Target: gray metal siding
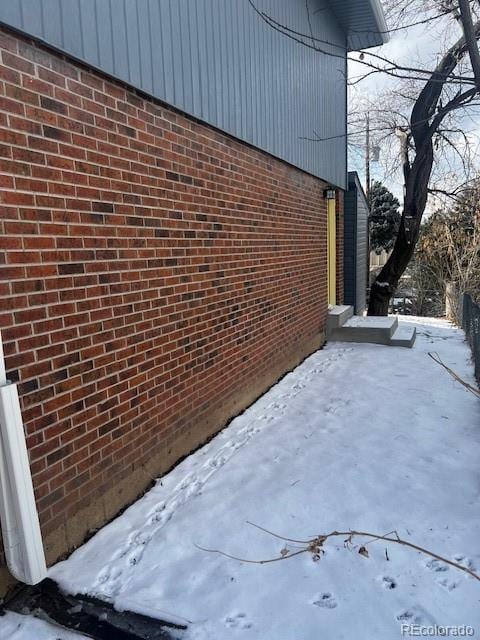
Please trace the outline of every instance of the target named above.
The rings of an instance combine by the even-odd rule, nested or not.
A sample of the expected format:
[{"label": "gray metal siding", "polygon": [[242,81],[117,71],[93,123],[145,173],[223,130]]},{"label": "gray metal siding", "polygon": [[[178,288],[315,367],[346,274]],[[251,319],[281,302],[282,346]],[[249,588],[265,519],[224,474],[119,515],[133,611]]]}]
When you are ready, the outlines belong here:
[{"label": "gray metal siding", "polygon": [[368,249],[368,206],[362,189],[358,185],[357,190],[357,216],[356,223],[357,227],[356,240],[356,312],[361,313],[366,307],[367,273]]},{"label": "gray metal siding", "polygon": [[[5,0],[0,3],[0,21],[44,41],[62,51],[182,110],[342,188],[346,186],[345,136],[346,128],[345,33],[325,0],[310,0],[311,21],[314,36],[328,40],[333,46],[323,45],[333,56],[315,52],[282,35],[264,23],[245,0]],[[304,0],[256,0],[257,6],[279,22],[304,33],[310,33]],[[333,139],[321,142],[302,139],[316,137]]]},{"label": "gray metal siding", "polygon": [[361,185],[355,172],[350,172],[348,176],[348,190],[345,195],[344,212],[344,295],[345,303],[353,306],[356,314],[361,314],[366,308],[367,274],[368,246],[368,211],[367,202]]},{"label": "gray metal siding", "polygon": [[356,234],[357,230],[356,225],[356,216],[357,198],[356,189],[352,189],[349,184],[349,190],[345,193],[344,208],[344,300],[345,304],[352,305],[355,309],[356,303]]}]

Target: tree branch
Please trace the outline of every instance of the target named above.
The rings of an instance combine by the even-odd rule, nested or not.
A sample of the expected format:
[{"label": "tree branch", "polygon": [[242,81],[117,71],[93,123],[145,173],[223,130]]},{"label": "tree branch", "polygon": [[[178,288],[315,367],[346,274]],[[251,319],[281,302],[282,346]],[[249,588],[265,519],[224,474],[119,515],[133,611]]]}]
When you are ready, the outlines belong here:
[{"label": "tree branch", "polygon": [[468,50],[477,88],[480,92],[480,54],[478,49],[475,31],[473,23],[469,0],[458,0],[460,12],[460,18]]},{"label": "tree branch", "polygon": [[[285,560],[299,555],[306,552],[311,553],[314,560],[319,560],[322,553],[324,553],[323,547],[325,543],[330,538],[340,537],[345,538],[344,545],[348,548],[352,543],[354,537],[370,538],[370,542],[381,541],[397,544],[408,547],[458,569],[468,574],[475,579],[480,581],[480,575],[469,568],[420,546],[400,538],[397,532],[393,531],[385,535],[353,530],[345,531],[335,531],[328,533],[319,535],[311,539],[302,541],[295,541],[306,546],[292,553],[287,549],[283,549],[280,556],[266,559],[247,559],[229,554],[221,550],[215,549],[208,549],[195,544],[195,547],[205,552],[218,554],[237,561],[255,564],[265,564]],[[281,536],[253,523],[248,523],[277,538],[287,541],[291,541],[292,539]],[[359,553],[368,558],[368,553],[366,549],[367,542],[359,547]],[[395,534],[394,538],[391,534]]]}]

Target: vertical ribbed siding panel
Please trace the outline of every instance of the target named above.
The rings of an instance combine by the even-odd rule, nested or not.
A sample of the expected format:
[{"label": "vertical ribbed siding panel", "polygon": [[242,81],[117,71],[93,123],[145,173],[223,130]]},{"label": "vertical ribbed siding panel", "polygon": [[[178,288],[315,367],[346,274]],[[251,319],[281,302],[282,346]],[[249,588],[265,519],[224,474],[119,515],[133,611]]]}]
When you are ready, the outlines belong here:
[{"label": "vertical ribbed siding panel", "polygon": [[239,109],[241,138],[247,139],[247,121],[251,115],[249,106],[250,102],[249,80],[248,79],[250,71],[250,61],[247,57],[242,65],[239,52],[248,50],[246,40],[247,35],[245,27],[244,14],[238,3],[234,5],[235,7],[235,18],[238,28],[236,31],[236,49],[239,60],[240,83],[239,94]]},{"label": "vertical ribbed siding panel", "polygon": [[70,0],[67,7],[64,4],[64,10],[62,10],[62,29],[64,46],[66,47],[68,42],[69,52],[75,57],[81,59],[85,59],[85,54],[82,45],[82,37],[81,33],[82,25],[80,19],[80,15],[79,0]]},{"label": "vertical ribbed siding panel", "polygon": [[129,49],[127,38],[127,18],[126,13],[125,0],[114,0],[117,4],[116,9],[112,13],[111,18],[112,30],[115,35],[112,43],[114,64],[115,75],[120,76],[128,77],[130,82]]},{"label": "vertical ribbed siding panel", "polygon": [[228,50],[229,42],[232,36],[231,30],[227,31],[226,10],[221,6],[221,1],[217,11],[219,22],[218,30],[220,34],[220,48],[221,82],[220,89],[222,96],[222,115],[223,127],[226,131],[231,130],[230,123],[232,110],[234,110],[234,104],[230,95],[229,76],[234,70],[230,68]]},{"label": "vertical ribbed siding panel", "polygon": [[[291,104],[286,105],[286,113],[288,133],[288,145],[294,154],[296,164],[301,166],[300,151],[300,146],[296,140],[296,136],[302,135],[302,130],[299,126],[301,116],[298,101],[296,97],[296,87],[298,80],[293,57],[288,49],[287,53],[288,57],[290,84],[285,90],[293,97]],[[287,9],[287,18],[291,24],[295,24],[295,9],[292,3]],[[316,110],[313,110],[314,117],[316,117]]]},{"label": "vertical ribbed siding panel", "polygon": [[254,24],[252,24],[244,12],[244,26],[246,33],[246,42],[250,51],[250,55],[246,58],[250,61],[250,66],[247,70],[249,73],[248,79],[249,107],[250,119],[247,123],[247,139],[258,140],[260,126],[259,121],[259,111],[256,107],[260,88],[259,70],[258,61],[259,57],[258,46],[258,35]]},{"label": "vertical ribbed siding panel", "polygon": [[[202,117],[202,95],[201,82],[204,69],[200,60],[200,50],[198,34],[198,28],[197,5],[195,2],[195,7],[191,7],[191,10],[187,12],[188,25],[189,31],[189,38],[191,42],[190,53],[190,71],[192,84],[193,106],[193,111],[200,117]],[[195,65],[195,58],[197,58],[197,71],[193,72]]]},{"label": "vertical ribbed siding panel", "polygon": [[153,50],[153,44],[151,40],[150,21],[150,15],[149,2],[144,0],[141,2],[137,2],[137,16],[139,35],[139,46],[140,64],[141,84],[145,91],[149,93],[153,93],[153,70],[152,66]]},{"label": "vertical ribbed siding panel", "polygon": [[[180,40],[181,45],[180,50],[181,70],[181,74],[183,90],[183,107],[187,113],[198,113],[194,107],[193,83],[192,80],[193,66],[195,63],[192,58],[191,50],[190,35],[189,14],[194,13],[192,9],[188,9],[190,0],[176,0],[178,5],[178,13]],[[198,75],[198,66],[195,70],[195,75]]]},{"label": "vertical ribbed siding panel", "polygon": [[17,28],[22,28],[22,19],[21,2],[3,2],[0,7],[0,17],[2,21]]},{"label": "vertical ribbed siding panel", "polygon": [[[344,58],[338,56],[343,50],[327,45],[320,46],[336,55],[326,55],[304,47],[266,25],[246,1],[234,0],[8,0],[0,3],[0,21],[41,39],[75,57],[223,130],[336,185],[345,186],[346,168],[344,135],[346,126]],[[257,0],[257,6],[280,23],[309,35],[309,26],[304,2],[297,0]],[[346,46],[345,35],[325,0],[309,0],[313,34],[342,47]],[[312,142],[304,139],[316,134],[321,138],[339,136],[335,140]]]},{"label": "vertical ribbed siding panel", "polygon": [[156,95],[165,93],[164,66],[161,44],[158,34],[160,33],[161,25],[160,6],[156,0],[148,0],[148,10],[149,32],[151,51],[151,58],[152,76],[151,80],[152,84],[152,94]]},{"label": "vertical ribbed siding panel", "polygon": [[351,171],[348,175],[348,190],[345,195],[344,208],[344,302],[354,306],[355,314],[362,314],[366,307],[367,276],[368,242],[368,208],[366,199],[357,174]]},{"label": "vertical ribbed siding panel", "polygon": [[[212,88],[213,94],[216,99],[216,121],[220,128],[224,128],[224,109],[223,100],[224,96],[222,78],[222,67],[224,63],[222,56],[221,33],[221,27],[219,15],[219,10],[221,9],[219,0],[212,0],[211,4],[212,8],[211,14],[212,28],[213,56],[214,72]],[[208,21],[208,13],[207,18]]]},{"label": "vertical ribbed siding panel", "polygon": [[89,57],[96,67],[100,64],[99,58],[97,32],[97,24],[95,16],[95,0],[82,0],[80,3],[80,17],[82,44],[85,57]]},{"label": "vertical ribbed siding panel", "polygon": [[[41,37],[44,29],[42,12],[40,4],[35,0],[20,0],[19,6],[21,19],[26,31],[37,37]],[[3,0],[2,4],[8,5],[10,4],[9,0]]]},{"label": "vertical ribbed siding panel", "polygon": [[135,86],[142,86],[141,80],[140,61],[140,37],[138,25],[138,19],[137,10],[138,0],[124,0],[124,11],[126,32],[128,61],[128,68],[129,82]]},{"label": "vertical ribbed siding panel", "polygon": [[360,186],[357,179],[357,233],[356,262],[356,313],[362,313],[366,307],[367,273],[368,247],[368,207],[366,199]]},{"label": "vertical ribbed siding panel", "polygon": [[162,37],[162,34],[171,30],[172,26],[171,8],[169,0],[158,3],[158,0],[154,0],[160,6],[160,21],[159,26],[160,30],[156,37],[157,47],[161,47],[163,56],[163,82],[164,92],[157,94],[159,97],[163,95],[165,101],[170,104],[174,104],[175,94],[174,68],[173,65],[173,50],[169,39]]},{"label": "vertical ribbed siding panel", "polygon": [[352,305],[356,312],[357,306],[357,293],[356,282],[357,276],[356,272],[357,268],[357,249],[356,245],[357,235],[357,210],[358,194],[355,181],[349,173],[348,190],[345,195],[344,204],[344,304]]},{"label": "vertical ribbed siding panel", "polygon": [[[59,48],[63,48],[63,32],[61,22],[60,0],[45,0],[41,3],[43,34],[39,37],[42,37],[52,45]],[[8,6],[12,6],[14,3],[7,2]],[[0,10],[3,11],[3,5]]]},{"label": "vertical ribbed siding panel", "polygon": [[261,22],[255,25],[258,30],[258,37],[257,42],[259,46],[259,51],[260,55],[259,62],[259,69],[261,70],[260,83],[260,103],[257,102],[260,114],[260,131],[259,140],[261,148],[268,148],[267,129],[267,93],[268,65],[266,64],[265,51],[266,40],[270,35],[269,31],[265,32],[262,28]]},{"label": "vertical ribbed siding panel", "polygon": [[167,32],[162,29],[162,37],[167,43],[171,47],[172,53],[173,81],[174,89],[174,96],[172,102],[175,105],[182,105],[183,109],[185,106],[185,97],[184,87],[187,79],[183,77],[183,67],[182,52],[180,20],[180,7],[177,0],[169,0],[170,10],[171,31]]},{"label": "vertical ribbed siding panel", "polygon": [[[242,124],[242,112],[244,111],[243,96],[244,87],[243,76],[246,64],[246,58],[240,54],[245,48],[240,48],[239,37],[239,28],[233,30],[233,36],[231,40],[231,69],[236,71],[236,73],[230,72],[231,83],[233,90],[233,98],[235,107],[234,111],[235,115],[233,126],[239,132],[239,136],[243,138],[245,136]],[[230,5],[230,21],[234,24],[240,26],[238,14],[238,3]]]},{"label": "vertical ribbed siding panel", "polygon": [[199,25],[198,36],[200,41],[199,50],[200,54],[199,59],[201,64],[205,61],[202,67],[206,72],[202,75],[203,80],[201,85],[202,95],[202,112],[201,117],[206,119],[208,114],[212,118],[216,119],[216,106],[215,96],[212,91],[212,80],[215,76],[214,48],[212,32],[212,24],[210,19],[196,2],[198,25]]},{"label": "vertical ribbed siding panel", "polygon": [[[97,34],[97,39],[99,50],[100,68],[104,70],[113,69],[112,75],[115,75],[114,70],[114,64],[113,45],[112,41],[113,37],[112,13],[110,7],[111,0],[96,0],[96,12]],[[119,36],[115,33],[115,40]]]}]

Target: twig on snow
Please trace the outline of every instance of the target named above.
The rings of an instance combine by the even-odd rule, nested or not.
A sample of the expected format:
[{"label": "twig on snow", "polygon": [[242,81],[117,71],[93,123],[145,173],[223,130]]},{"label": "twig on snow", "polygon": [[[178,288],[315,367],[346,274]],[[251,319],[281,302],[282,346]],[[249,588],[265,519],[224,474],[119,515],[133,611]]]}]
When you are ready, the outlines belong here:
[{"label": "twig on snow", "polygon": [[[239,557],[232,555],[220,550],[214,549],[210,549],[199,546],[201,545],[193,544],[198,549],[210,553],[218,554],[228,558],[242,562],[256,564],[265,564],[269,563],[276,562],[286,559],[287,555],[285,554],[281,555],[278,557],[268,559],[260,560],[247,559]],[[287,557],[293,557],[309,551],[309,549],[305,548],[291,554]]]},{"label": "twig on snow", "polygon": [[[480,582],[480,575],[471,569],[420,546],[400,538],[395,530],[384,535],[354,530],[346,531],[333,531],[313,537],[308,540],[298,540],[282,536],[256,524],[249,522],[247,523],[277,538],[286,541],[306,545],[299,550],[292,553],[286,548],[282,549],[279,556],[272,558],[259,560],[247,559],[229,554],[223,551],[215,549],[208,549],[195,544],[195,547],[205,552],[218,554],[237,561],[256,564],[265,564],[285,560],[307,552],[311,554],[314,561],[318,561],[324,553],[324,544],[329,538],[344,537],[344,545],[347,549],[352,545],[354,537],[367,538],[371,539],[358,546],[358,554],[368,557],[367,545],[376,541],[383,541],[402,545],[424,554],[451,566],[466,573]],[[385,554],[388,561],[388,554],[385,548]],[[391,537],[393,533],[396,537]]]},{"label": "twig on snow", "polygon": [[449,372],[451,376],[463,385],[466,389],[472,393],[478,398],[480,398],[480,391],[473,386],[468,383],[458,376],[453,370],[443,363],[438,353],[434,352],[428,352],[428,355],[436,362],[444,368]]}]

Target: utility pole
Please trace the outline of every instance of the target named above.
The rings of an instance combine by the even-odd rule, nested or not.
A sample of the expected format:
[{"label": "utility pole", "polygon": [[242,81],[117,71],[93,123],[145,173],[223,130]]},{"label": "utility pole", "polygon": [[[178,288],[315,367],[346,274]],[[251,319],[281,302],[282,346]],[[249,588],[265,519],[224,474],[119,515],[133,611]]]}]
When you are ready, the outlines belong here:
[{"label": "utility pole", "polygon": [[367,110],[366,119],[366,138],[365,161],[365,179],[366,183],[365,190],[366,195],[368,212],[367,217],[367,249],[366,272],[367,294],[367,298],[369,297],[370,285],[370,118],[369,113]]},{"label": "utility pole", "polygon": [[370,119],[369,112],[367,112],[366,117],[366,145],[365,152],[365,178],[366,184],[365,189],[368,207],[370,207]]}]

